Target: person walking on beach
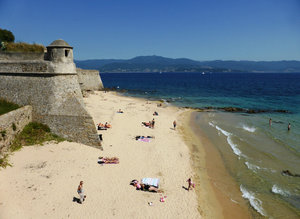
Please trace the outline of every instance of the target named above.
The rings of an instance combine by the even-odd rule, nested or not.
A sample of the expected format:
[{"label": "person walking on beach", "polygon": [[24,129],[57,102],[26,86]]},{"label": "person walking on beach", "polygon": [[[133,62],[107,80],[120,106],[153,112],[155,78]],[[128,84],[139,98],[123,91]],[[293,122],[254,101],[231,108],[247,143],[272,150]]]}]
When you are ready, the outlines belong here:
[{"label": "person walking on beach", "polygon": [[154,117],[151,123],[151,127],[154,128],[155,122]]},{"label": "person walking on beach", "polygon": [[289,132],[291,128],[291,124],[289,122],[288,126],[288,130]]},{"label": "person walking on beach", "polygon": [[269,122],[269,126],[273,125],[272,124],[272,119],[270,117]]},{"label": "person walking on beach", "polygon": [[77,190],[78,195],[79,193],[80,199],[79,203],[82,204],[86,197],[86,195],[84,195],[83,186],[83,181],[80,181],[80,183]]},{"label": "person walking on beach", "polygon": [[188,190],[192,189],[192,186],[194,189],[194,182],[193,184],[191,178],[190,178],[186,181],[188,182],[188,186],[187,190],[190,191]]},{"label": "person walking on beach", "polygon": [[173,122],[174,131],[176,128],[176,124],[177,126],[175,119]]}]

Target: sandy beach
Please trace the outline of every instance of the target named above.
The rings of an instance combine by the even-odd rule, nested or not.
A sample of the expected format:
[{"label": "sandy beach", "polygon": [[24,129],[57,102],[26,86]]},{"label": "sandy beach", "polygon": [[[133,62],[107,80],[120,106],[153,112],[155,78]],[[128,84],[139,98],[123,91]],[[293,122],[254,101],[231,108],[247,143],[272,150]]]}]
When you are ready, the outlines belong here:
[{"label": "sandy beach", "polygon": [[[190,152],[182,136],[183,132],[181,127],[184,122],[186,109],[180,109],[172,106],[158,107],[157,103],[140,99],[120,96],[113,92],[96,92],[84,99],[87,109],[92,116],[95,124],[109,122],[113,127],[110,129],[97,132],[103,136],[103,151],[89,146],[67,141],[58,144],[48,143],[43,146],[33,146],[25,147],[10,156],[10,162],[13,166],[0,170],[0,218],[138,218],[199,218],[204,217],[209,218],[213,215],[219,215],[217,203],[212,199],[204,202],[210,190],[205,190],[202,185],[196,185],[197,190],[203,191],[204,196],[197,199],[195,191],[187,191],[182,187],[187,187],[187,179],[194,176],[191,161]],[[160,189],[164,193],[154,193],[139,191],[129,184],[131,180],[135,179],[139,180],[145,177],[160,178]],[[73,197],[78,198],[77,189],[80,180],[84,181],[84,190],[87,197],[83,205],[73,201]],[[120,164],[97,164],[98,156],[119,157]],[[144,136],[156,136],[149,142],[136,141],[134,137],[139,135]],[[147,122],[155,118],[155,129],[143,127],[142,122]],[[172,123],[176,119],[178,126],[174,131]],[[160,202],[161,196],[166,196],[165,202]],[[158,116],[152,116],[154,111],[159,112]],[[125,113],[116,113],[121,108]],[[203,202],[203,207],[197,204]],[[211,210],[215,213],[207,213]],[[147,204],[153,202],[152,206]]]}]

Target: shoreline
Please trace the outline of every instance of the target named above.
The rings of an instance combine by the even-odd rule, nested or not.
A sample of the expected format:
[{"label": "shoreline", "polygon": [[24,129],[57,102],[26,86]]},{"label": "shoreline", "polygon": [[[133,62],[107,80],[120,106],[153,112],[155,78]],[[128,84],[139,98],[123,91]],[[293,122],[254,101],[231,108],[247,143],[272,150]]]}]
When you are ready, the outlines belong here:
[{"label": "shoreline", "polygon": [[[196,189],[198,201],[198,210],[203,213],[203,217],[216,218],[251,218],[251,212],[246,202],[242,197],[238,186],[226,169],[219,153],[215,147],[204,134],[199,127],[194,124],[193,121],[198,112],[194,111],[189,111],[182,116],[185,117],[183,125],[182,134],[186,144],[189,148],[192,160],[191,163],[195,176],[196,181],[200,188]],[[232,201],[223,191],[224,189],[239,195],[239,200]],[[204,199],[202,197],[204,193]]]}]

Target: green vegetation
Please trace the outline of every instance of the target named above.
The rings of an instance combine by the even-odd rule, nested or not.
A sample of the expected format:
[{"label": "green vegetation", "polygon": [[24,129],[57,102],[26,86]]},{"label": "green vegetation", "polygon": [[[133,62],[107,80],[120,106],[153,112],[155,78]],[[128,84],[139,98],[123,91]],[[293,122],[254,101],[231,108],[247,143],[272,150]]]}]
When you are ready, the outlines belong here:
[{"label": "green vegetation", "polygon": [[13,132],[14,130],[15,132],[17,128],[14,122],[12,125]]},{"label": "green vegetation", "polygon": [[2,99],[0,99],[0,115],[1,115],[14,110],[20,108],[20,106],[16,104],[14,104]]},{"label": "green vegetation", "polygon": [[42,45],[36,44],[30,44],[22,42],[16,43],[10,42],[12,43],[6,43],[5,46],[5,51],[10,52],[19,52],[32,53],[30,52],[43,53],[45,49],[46,48]]},{"label": "green vegetation", "polygon": [[9,164],[8,159],[8,154],[5,154],[4,156],[0,158],[0,167],[6,168],[7,166],[11,166],[11,164]]},{"label": "green vegetation", "polygon": [[8,30],[2,29],[0,27],[0,42],[14,42],[15,38],[12,32]]},{"label": "green vegetation", "polygon": [[56,143],[63,141],[64,141],[64,139],[50,132],[50,128],[46,125],[35,122],[32,122],[27,125],[26,125],[21,133],[17,135],[14,141],[11,146],[11,151],[15,151],[20,149],[23,146],[27,146],[37,144],[41,144],[47,141],[56,141]]},{"label": "green vegetation", "polygon": [[2,130],[1,132],[0,130],[1,137],[4,138],[5,138],[6,134],[6,130]]}]

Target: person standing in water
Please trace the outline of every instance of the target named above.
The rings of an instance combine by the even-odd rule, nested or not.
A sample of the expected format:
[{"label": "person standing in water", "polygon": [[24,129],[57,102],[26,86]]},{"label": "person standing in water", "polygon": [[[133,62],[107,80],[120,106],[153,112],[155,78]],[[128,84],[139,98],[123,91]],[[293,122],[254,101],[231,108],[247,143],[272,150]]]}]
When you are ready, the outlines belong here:
[{"label": "person standing in water", "polygon": [[272,119],[270,117],[269,122],[269,126],[273,125],[272,124]]},{"label": "person standing in water", "polygon": [[291,128],[291,124],[289,122],[288,126],[288,130],[289,132]]}]

